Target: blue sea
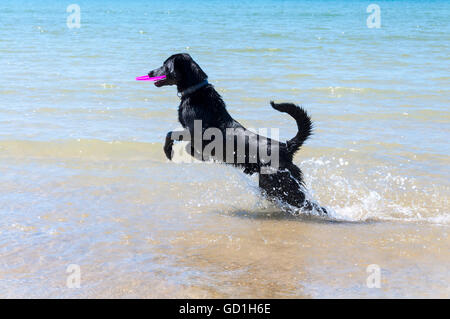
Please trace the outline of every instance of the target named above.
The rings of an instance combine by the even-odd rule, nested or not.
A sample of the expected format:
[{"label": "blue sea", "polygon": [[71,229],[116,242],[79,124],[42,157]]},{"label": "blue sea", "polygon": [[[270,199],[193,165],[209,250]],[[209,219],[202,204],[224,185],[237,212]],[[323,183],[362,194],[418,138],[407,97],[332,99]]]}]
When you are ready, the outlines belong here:
[{"label": "blue sea", "polygon": [[[450,1],[274,1],[266,0],[244,1],[101,1],[18,1],[0,1],[0,297],[213,298],[432,297],[449,298],[450,154]],[[310,195],[331,211],[327,218],[288,214],[262,198],[257,187],[257,176],[248,177],[235,168],[212,163],[189,163],[180,143],[174,161],[167,161],[161,148],[167,132],[180,126],[177,122],[178,98],[174,87],[156,88],[152,83],[135,81],[135,77],[147,74],[173,53],[188,52],[209,76],[209,81],[223,97],[232,116],[249,128],[277,128],[283,141],[297,134],[293,119],[270,108],[269,100],[293,102],[306,108],[314,121],[314,133],[293,161],[302,168]],[[381,266],[381,288],[369,288],[366,284],[368,264]],[[70,286],[68,265],[78,265],[82,276],[79,288]],[[367,9],[372,4],[379,6],[378,28],[369,17],[376,12]],[[79,27],[74,27],[73,8],[79,8]]]}]

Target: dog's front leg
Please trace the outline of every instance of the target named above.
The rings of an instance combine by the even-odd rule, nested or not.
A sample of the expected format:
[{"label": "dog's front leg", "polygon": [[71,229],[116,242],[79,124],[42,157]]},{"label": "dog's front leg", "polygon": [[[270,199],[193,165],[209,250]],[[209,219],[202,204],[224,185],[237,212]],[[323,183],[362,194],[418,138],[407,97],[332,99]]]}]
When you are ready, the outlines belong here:
[{"label": "dog's front leg", "polygon": [[188,130],[183,130],[181,131],[171,131],[167,133],[164,146],[163,148],[166,156],[169,160],[171,160],[173,156],[173,151],[172,149],[174,141],[182,141],[187,139],[188,141],[190,135]]}]

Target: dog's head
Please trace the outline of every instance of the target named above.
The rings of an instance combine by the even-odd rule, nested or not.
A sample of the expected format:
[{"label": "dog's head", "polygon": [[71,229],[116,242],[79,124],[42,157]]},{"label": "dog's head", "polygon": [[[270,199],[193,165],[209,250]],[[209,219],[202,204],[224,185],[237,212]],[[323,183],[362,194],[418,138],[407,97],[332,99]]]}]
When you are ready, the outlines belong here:
[{"label": "dog's head", "polygon": [[160,87],[170,85],[177,85],[178,88],[182,90],[199,83],[207,79],[207,76],[199,66],[188,53],[181,53],[179,54],[175,54],[171,56],[165,61],[161,67],[153,70],[148,73],[149,77],[166,76],[164,79],[154,82],[155,86]]}]

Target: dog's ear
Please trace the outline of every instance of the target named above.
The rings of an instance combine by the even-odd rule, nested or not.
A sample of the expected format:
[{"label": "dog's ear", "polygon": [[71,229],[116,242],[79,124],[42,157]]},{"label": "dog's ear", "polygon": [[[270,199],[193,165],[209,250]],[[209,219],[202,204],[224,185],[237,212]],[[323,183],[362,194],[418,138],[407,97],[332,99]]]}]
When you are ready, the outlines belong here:
[{"label": "dog's ear", "polygon": [[192,58],[191,60],[191,68],[194,78],[193,80],[198,82],[206,80],[208,78],[206,74],[200,67]]},{"label": "dog's ear", "polygon": [[172,72],[176,77],[175,78],[179,80],[182,80],[187,73],[189,72],[187,66],[188,64],[189,66],[188,58],[183,54],[175,54],[171,60],[171,64]]},{"label": "dog's ear", "polygon": [[178,77],[179,76],[177,71],[176,62],[176,57],[172,57],[174,58],[169,59],[164,63],[165,69],[165,71],[167,78],[176,80]]},{"label": "dog's ear", "polygon": [[182,54],[178,54],[174,57],[173,62],[173,70],[176,75],[178,80],[185,82],[189,85],[192,85],[207,79],[207,76],[196,62],[192,58],[188,53],[184,53]]}]

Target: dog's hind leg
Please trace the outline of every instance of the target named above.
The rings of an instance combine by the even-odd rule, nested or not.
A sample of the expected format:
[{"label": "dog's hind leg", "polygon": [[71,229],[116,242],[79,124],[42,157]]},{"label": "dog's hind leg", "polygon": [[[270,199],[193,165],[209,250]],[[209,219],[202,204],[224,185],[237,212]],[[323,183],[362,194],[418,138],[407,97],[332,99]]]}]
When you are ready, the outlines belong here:
[{"label": "dog's hind leg", "polygon": [[307,211],[315,211],[327,214],[327,210],[312,202],[307,199],[300,183],[292,176],[290,172],[286,170],[287,171],[279,171],[273,174],[259,174],[259,186],[270,201],[278,200],[295,207],[303,209]]},{"label": "dog's hind leg", "polygon": [[259,186],[270,199],[277,199],[281,201],[289,204],[296,207],[301,207],[305,201],[305,197],[304,193],[300,189],[298,184],[291,175],[289,171],[279,171],[272,174],[259,174]]}]

